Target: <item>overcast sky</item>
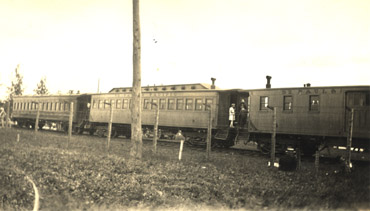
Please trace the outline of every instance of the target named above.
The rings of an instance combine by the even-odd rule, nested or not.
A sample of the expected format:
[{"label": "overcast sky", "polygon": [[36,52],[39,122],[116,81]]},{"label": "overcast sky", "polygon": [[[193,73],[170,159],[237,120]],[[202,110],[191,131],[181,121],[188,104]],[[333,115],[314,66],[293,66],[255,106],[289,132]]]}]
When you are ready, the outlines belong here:
[{"label": "overcast sky", "polygon": [[[305,83],[310,83],[314,86],[349,85],[370,85],[370,0],[364,0],[245,0],[140,0],[140,6],[142,41],[142,86],[148,85],[198,83],[211,83],[210,77],[217,78],[216,85],[222,88],[263,88],[266,83],[265,75],[272,75],[272,87],[301,87]],[[24,75],[25,94],[31,94],[42,77],[47,77],[47,86],[52,94],[60,90],[63,94],[70,90],[79,90],[83,92],[96,92],[100,77],[100,91],[106,92],[115,87],[132,86],[132,0],[0,0],[0,85],[0,98],[7,94],[6,90],[14,76],[14,70],[20,63],[20,72]]]}]

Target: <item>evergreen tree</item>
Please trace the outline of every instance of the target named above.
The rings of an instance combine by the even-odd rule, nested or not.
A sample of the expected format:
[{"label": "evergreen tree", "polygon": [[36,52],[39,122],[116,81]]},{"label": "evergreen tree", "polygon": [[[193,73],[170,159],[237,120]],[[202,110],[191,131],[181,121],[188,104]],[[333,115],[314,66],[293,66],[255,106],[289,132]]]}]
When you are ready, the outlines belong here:
[{"label": "evergreen tree", "polygon": [[44,95],[49,94],[49,92],[46,86],[46,77],[42,78],[41,78],[40,82],[37,84],[37,88],[33,90],[35,91],[34,92],[38,95]]},{"label": "evergreen tree", "polygon": [[16,79],[11,82],[11,86],[9,87],[8,88],[9,96],[9,100],[12,100],[13,98],[13,96],[18,96],[22,95],[24,90],[23,87],[23,76],[20,74],[19,69],[19,64],[18,64],[16,69],[15,70],[15,75]]},{"label": "evergreen tree", "polygon": [[9,108],[7,109],[10,113],[10,117],[11,116],[13,105],[13,97],[16,96],[20,96],[22,95],[24,90],[23,87],[23,77],[20,73],[19,71],[19,67],[20,65],[18,64],[16,69],[15,70],[15,78],[11,83],[11,85],[12,86],[8,87],[9,96],[8,97],[8,104]]}]

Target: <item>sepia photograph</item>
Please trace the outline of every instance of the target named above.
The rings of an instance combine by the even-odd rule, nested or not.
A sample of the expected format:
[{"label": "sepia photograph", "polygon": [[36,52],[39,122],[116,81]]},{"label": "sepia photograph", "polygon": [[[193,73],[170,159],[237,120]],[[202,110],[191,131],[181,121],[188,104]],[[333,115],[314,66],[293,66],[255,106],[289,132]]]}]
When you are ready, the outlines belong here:
[{"label": "sepia photograph", "polygon": [[277,0],[0,0],[0,210],[165,210],[213,210],[370,210],[370,0]]}]

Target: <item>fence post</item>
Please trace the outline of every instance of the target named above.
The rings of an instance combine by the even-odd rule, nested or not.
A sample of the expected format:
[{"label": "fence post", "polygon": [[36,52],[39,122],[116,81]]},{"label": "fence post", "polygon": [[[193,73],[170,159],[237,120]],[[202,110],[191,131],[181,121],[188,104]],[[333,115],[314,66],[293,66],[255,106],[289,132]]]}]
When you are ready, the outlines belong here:
[{"label": "fence post", "polygon": [[299,142],[299,145],[297,149],[297,170],[300,170],[301,168],[301,145]]},{"label": "fence post", "polygon": [[7,128],[11,127],[9,126],[10,122],[9,124],[10,114],[10,101],[8,101],[7,104],[7,109],[6,113],[7,111],[6,116],[6,128]]},{"label": "fence post", "polygon": [[206,155],[207,161],[210,157],[211,148],[212,134],[212,114],[211,105],[207,105],[207,106],[209,109],[209,117],[208,121],[207,138],[207,150],[206,148],[207,153]]},{"label": "fence post", "polygon": [[318,149],[315,154],[315,168],[316,172],[315,170],[316,174],[316,178],[318,176],[319,170],[319,162],[320,152]]},{"label": "fence post", "polygon": [[355,112],[353,108],[351,110],[349,122],[347,138],[347,158],[345,164],[346,168],[346,172],[349,173],[351,172],[351,154],[352,142],[353,128],[354,116],[354,112]]},{"label": "fence post", "polygon": [[108,125],[107,143],[107,151],[108,153],[110,148],[110,144],[112,129],[113,113],[113,104],[111,103],[109,103],[110,107],[110,117]]},{"label": "fence post", "polygon": [[156,155],[157,150],[157,146],[158,132],[159,116],[159,106],[155,103],[152,104],[156,106],[155,122],[154,129],[153,145],[153,150]]},{"label": "fence post", "polygon": [[273,110],[273,128],[271,129],[273,129],[272,133],[273,131],[271,138],[271,156],[270,167],[274,167],[275,163],[275,155],[276,139],[276,126],[277,122],[276,115],[277,115],[276,111],[276,107],[274,107]]},{"label": "fence post", "polygon": [[7,117],[7,116],[5,112],[4,108],[1,107],[0,114],[1,124],[1,128],[5,128],[4,121],[4,117],[8,118]]},{"label": "fence post", "polygon": [[37,102],[35,102],[35,106],[37,106],[37,111],[35,125],[35,134],[37,134],[39,125],[40,110],[40,104]]},{"label": "fence post", "polygon": [[184,141],[185,140],[180,140],[180,147],[179,156],[179,160],[181,160],[182,156],[183,147]]},{"label": "fence post", "polygon": [[176,140],[180,141],[180,145],[179,156],[179,160],[181,160],[183,148],[183,146],[185,138],[182,134],[182,132],[183,131],[179,130],[175,137],[175,141]]},{"label": "fence post", "polygon": [[74,103],[72,102],[70,102],[70,108],[69,123],[68,132],[68,136],[67,149],[69,146],[69,144],[71,140],[72,132],[73,116],[73,107]]}]

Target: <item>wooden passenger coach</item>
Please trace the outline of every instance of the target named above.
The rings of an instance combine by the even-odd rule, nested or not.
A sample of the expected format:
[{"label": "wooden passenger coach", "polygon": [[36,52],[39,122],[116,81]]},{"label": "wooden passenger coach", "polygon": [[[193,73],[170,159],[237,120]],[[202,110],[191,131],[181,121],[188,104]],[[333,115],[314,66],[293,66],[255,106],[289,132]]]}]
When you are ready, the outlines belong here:
[{"label": "wooden passenger coach", "polygon": [[251,138],[257,141],[261,147],[269,147],[272,128],[272,107],[277,109],[277,124],[276,135],[277,143],[283,146],[302,144],[308,149],[314,150],[320,144],[341,146],[345,146],[348,133],[348,125],[351,109],[354,109],[353,146],[369,149],[370,139],[370,86],[340,86],[336,87],[317,87],[285,88],[249,90],[250,100],[250,108],[249,131]]},{"label": "wooden passenger coach", "polygon": [[[162,92],[143,93],[142,104],[142,125],[153,125],[155,117],[155,110],[157,105],[159,106],[160,114],[159,123],[161,126],[182,127],[188,127],[207,128],[208,113],[209,107],[211,105],[212,113],[217,117],[216,103],[218,97],[217,92],[210,92],[204,91],[194,92],[172,92],[168,93]],[[105,123],[109,121],[110,104],[112,104],[114,110],[113,123],[122,124],[131,124],[131,113],[130,109],[131,103],[131,94],[98,94],[92,96],[92,107],[90,121],[95,122]],[[213,124],[217,123],[217,118]]]},{"label": "wooden passenger coach", "polygon": [[73,123],[75,128],[78,128],[78,124],[88,120],[89,109],[89,105],[91,97],[90,95],[51,95],[49,96],[18,96],[14,97],[12,117],[14,121],[16,121],[18,125],[22,127],[24,126],[30,128],[35,126],[35,122],[38,109],[40,113],[39,121],[39,125],[40,129],[48,122],[50,127],[54,123],[58,128],[67,129],[70,112],[70,106],[73,101]]},{"label": "wooden passenger coach", "polygon": [[[226,140],[228,135],[229,125],[229,108],[232,102],[235,103],[240,102],[243,97],[247,99],[247,95],[241,93],[236,90],[224,90],[212,89],[208,86],[201,84],[192,84],[190,85],[172,85],[160,87],[145,87],[142,91],[142,123],[144,128],[152,129],[155,121],[156,106],[159,106],[159,125],[161,130],[161,134],[165,136],[174,136],[180,128],[185,136],[199,140],[204,142],[208,125],[210,110],[212,115],[212,128],[215,134],[224,129],[224,136],[221,140]],[[119,135],[124,135],[129,136],[131,120],[131,113],[130,109],[131,103],[131,93],[129,88],[117,88],[120,90],[126,90],[117,92],[114,88],[109,94],[96,94],[92,95],[90,118],[90,122],[100,135],[107,131],[106,126],[109,121],[110,106],[113,105],[113,133]],[[230,140],[229,145],[233,145],[235,140]]]}]

